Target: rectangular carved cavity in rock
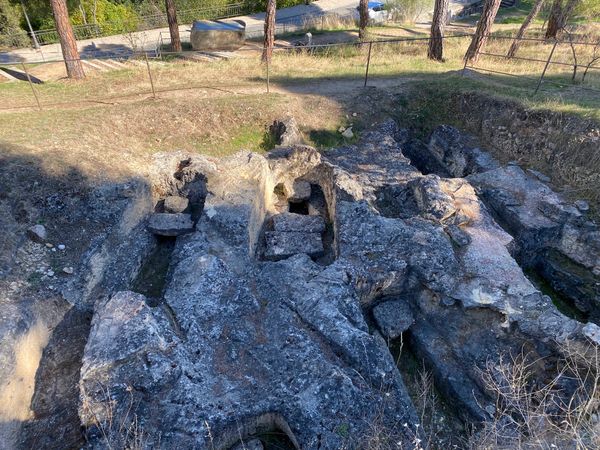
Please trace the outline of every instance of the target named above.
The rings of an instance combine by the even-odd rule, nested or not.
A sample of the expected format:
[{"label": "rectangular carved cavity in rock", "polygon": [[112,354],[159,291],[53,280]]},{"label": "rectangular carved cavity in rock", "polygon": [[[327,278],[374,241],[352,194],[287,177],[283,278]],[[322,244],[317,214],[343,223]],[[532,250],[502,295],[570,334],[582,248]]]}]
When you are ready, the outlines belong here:
[{"label": "rectangular carved cavity in rock", "polygon": [[410,158],[412,164],[424,174],[436,174],[443,177],[462,177],[472,174],[494,169],[500,166],[498,162],[488,153],[481,151],[476,145],[474,137],[466,134],[451,126],[441,125],[433,131],[427,144],[417,139],[412,138],[404,139],[402,145],[403,153]]},{"label": "rectangular carved cavity in rock", "polygon": [[265,247],[264,256],[266,259],[273,260],[283,259],[293,255],[303,253],[313,257],[317,257],[322,255],[324,250],[322,234],[325,230],[325,223],[322,217],[314,215],[313,216],[290,213],[282,213],[272,217],[271,222],[272,231],[265,232]]},{"label": "rectangular carved cavity in rock", "polygon": [[131,290],[145,296],[150,306],[158,306],[162,301],[162,297],[171,260],[171,256],[176,242],[176,237],[168,236],[156,236],[156,242],[155,247],[142,263],[142,265],[135,279],[131,285]]}]

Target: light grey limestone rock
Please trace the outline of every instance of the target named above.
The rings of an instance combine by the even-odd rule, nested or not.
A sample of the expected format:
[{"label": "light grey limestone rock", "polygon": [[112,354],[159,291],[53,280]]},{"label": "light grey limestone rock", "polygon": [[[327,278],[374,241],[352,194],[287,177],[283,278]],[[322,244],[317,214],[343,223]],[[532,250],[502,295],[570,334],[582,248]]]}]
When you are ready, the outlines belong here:
[{"label": "light grey limestone rock", "polygon": [[293,255],[302,253],[311,256],[318,256],[322,254],[324,250],[321,234],[312,232],[286,231],[274,231],[270,232],[265,232],[266,248],[264,254],[265,259],[276,260],[286,258]]},{"label": "light grey limestone rock", "polygon": [[373,315],[378,326],[385,338],[392,339],[396,339],[414,323],[414,319],[408,301],[402,300],[388,300],[378,304],[373,309]]},{"label": "light grey limestone rock", "polygon": [[301,180],[294,180],[293,182],[286,184],[286,190],[288,190],[288,201],[295,203],[305,201],[309,199],[311,195],[311,187],[309,182]]},{"label": "light grey limestone rock", "polygon": [[269,128],[269,131],[277,145],[284,146],[289,146],[303,144],[303,139],[296,120],[292,117],[287,117],[281,120],[275,120]]},{"label": "light grey limestone rock", "polygon": [[164,201],[164,211],[167,213],[183,213],[187,209],[190,201],[186,198],[178,196],[167,196]]},{"label": "light grey limestone rock", "polygon": [[148,229],[151,233],[162,236],[177,236],[194,231],[194,224],[190,214],[185,214],[153,213],[148,220]]},{"label": "light grey limestone rock", "polygon": [[[568,341],[581,348],[590,343],[583,325],[562,315],[527,279],[509,251],[515,240],[497,224],[469,181],[424,176],[410,164],[395,137],[399,130],[391,121],[376,129],[363,133],[358,143],[321,154],[307,147],[280,148],[264,156],[243,152],[216,162],[192,158],[186,167],[202,168],[206,185],[205,212],[199,219],[197,231],[177,238],[161,307],[151,308],[141,296],[125,291],[97,303],[81,372],[81,419],[88,432],[87,448],[103,449],[103,435],[96,422],[108,429],[108,410],[114,423],[138,423],[149,447],[224,448],[252,440],[264,428],[285,432],[298,449],[357,448],[376,418],[402,445],[414,443],[417,415],[383,336],[370,330],[362,312],[374,305],[387,338],[406,328],[407,313],[387,324],[399,310],[386,305],[385,299],[404,299],[411,310],[410,346],[433,374],[439,388],[466,420],[479,421],[492,419],[485,407],[493,403],[481,371],[504,355],[518,354],[526,345],[533,358],[561,354],[560,344]],[[272,196],[275,185],[300,178],[323,190],[333,236],[324,241],[325,232],[281,231],[301,226],[285,214],[275,221],[280,230],[269,231],[269,221],[274,211]],[[558,225],[542,213],[518,210],[532,200],[509,188],[497,201],[534,224]],[[298,251],[279,261],[260,260],[254,250],[284,236],[295,238],[285,243]],[[306,253],[313,242],[332,250],[331,260],[314,262]],[[471,243],[456,247],[444,228],[459,225]],[[472,181],[483,192],[493,185],[495,169]],[[532,376],[546,378],[553,369],[539,365]],[[340,423],[348,424],[350,439],[338,433]],[[397,423],[408,423],[407,429],[394,430]],[[163,186],[177,185],[166,177]]]},{"label": "light grey limestone rock", "polygon": [[293,232],[291,231],[310,233],[322,233],[325,229],[325,224],[324,220],[321,216],[313,215],[305,215],[290,213],[281,213],[283,214],[278,214],[272,217],[273,227],[273,231],[284,232]]},{"label": "light grey limestone rock", "polygon": [[45,243],[47,239],[47,232],[44,226],[40,224],[35,225],[30,227],[27,231],[27,236],[33,241],[39,243]]}]

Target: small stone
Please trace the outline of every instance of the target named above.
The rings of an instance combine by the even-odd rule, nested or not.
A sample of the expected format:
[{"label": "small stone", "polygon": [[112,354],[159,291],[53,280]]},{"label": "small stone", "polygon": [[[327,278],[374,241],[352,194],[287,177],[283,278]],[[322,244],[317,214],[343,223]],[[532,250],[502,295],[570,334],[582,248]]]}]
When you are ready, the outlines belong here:
[{"label": "small stone", "polygon": [[47,243],[45,244],[47,248],[52,249],[54,247],[53,244],[49,243]]},{"label": "small stone", "polygon": [[495,414],[496,410],[496,408],[492,405],[490,404],[485,407],[486,412],[488,412],[492,417]]},{"label": "small stone", "polygon": [[150,216],[148,223],[148,230],[155,235],[168,236],[178,236],[184,234],[189,233],[194,231],[194,225],[190,214],[181,214],[155,213]]},{"label": "small stone", "polygon": [[582,200],[577,200],[575,203],[576,208],[580,211],[583,212],[587,212],[589,209],[589,205],[586,201]]},{"label": "small stone", "polygon": [[286,146],[290,146],[300,144],[303,142],[302,136],[297,123],[293,117],[288,117],[281,120],[275,120],[269,128],[269,132],[277,145]]},{"label": "small stone", "polygon": [[59,251],[60,249],[61,251],[65,250],[66,246],[64,244],[60,244],[57,246]]},{"label": "small stone", "polygon": [[445,230],[452,240],[457,246],[465,246],[471,243],[471,237],[463,230],[459,226],[455,225],[450,225]]},{"label": "small stone", "polygon": [[40,224],[38,224],[31,227],[27,230],[27,234],[30,239],[35,242],[39,243],[43,243],[45,242],[47,238],[47,234],[46,230],[44,226]]},{"label": "small stone", "polygon": [[73,267],[64,267],[63,270],[64,273],[70,275],[74,273],[74,271]]},{"label": "small stone", "polygon": [[592,270],[593,274],[596,276],[600,276],[600,266],[595,266]]},{"label": "small stone", "polygon": [[343,133],[346,129],[345,127],[341,126],[340,126],[338,130],[339,133]]},{"label": "small stone", "polygon": [[57,251],[55,247],[52,247],[51,250],[52,252],[56,252]]},{"label": "small stone", "polygon": [[177,196],[170,196],[164,199],[164,211],[167,213],[181,213],[187,208],[189,204],[189,199]]},{"label": "small stone", "polygon": [[205,213],[208,218],[211,219],[217,214],[217,211],[212,207],[205,209]]},{"label": "small stone", "polygon": [[590,322],[590,323],[585,324],[582,329],[582,334],[585,336],[597,345],[600,345],[600,328],[599,326],[595,324]]},{"label": "small stone", "polygon": [[342,136],[345,138],[350,139],[354,137],[354,134],[352,130],[352,127],[348,127],[342,132]]},{"label": "small stone", "polygon": [[49,277],[53,277],[54,275],[54,271],[50,270],[45,274]]},{"label": "small stone", "polygon": [[354,111],[352,114],[353,117],[356,117],[357,115],[356,111],[355,113]]}]

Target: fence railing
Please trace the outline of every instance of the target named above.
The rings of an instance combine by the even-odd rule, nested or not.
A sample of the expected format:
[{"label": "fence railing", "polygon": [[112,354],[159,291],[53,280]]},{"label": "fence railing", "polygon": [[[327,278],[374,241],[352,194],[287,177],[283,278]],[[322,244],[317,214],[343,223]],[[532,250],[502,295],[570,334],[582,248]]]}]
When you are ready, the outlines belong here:
[{"label": "fence railing", "polygon": [[[149,30],[168,26],[167,18],[165,12],[137,17],[132,20],[104,22],[100,24],[73,25],[73,29],[76,40],[92,39],[111,35]],[[239,16],[250,12],[249,7],[241,2],[218,6],[177,11],[178,21],[183,24],[204,19],[218,19]],[[24,32],[11,35],[0,35],[0,47],[15,47],[20,46],[27,42],[33,43],[30,33]],[[40,46],[59,42],[59,37],[55,28],[33,31]]]},{"label": "fence railing", "polygon": [[[534,95],[545,85],[553,85],[559,87],[571,87],[600,94],[600,89],[585,85],[588,74],[600,71],[600,42],[591,42],[572,40],[548,40],[537,38],[521,38],[517,39],[521,43],[535,43],[538,56],[521,56],[517,54],[507,57],[508,47],[505,52],[483,51],[479,53],[479,60],[475,63],[464,62],[463,75],[467,69],[479,71],[490,74],[506,76],[530,81]],[[508,71],[501,69],[512,63],[515,67],[522,62],[527,65],[529,73],[531,71],[531,64],[537,64],[540,69],[537,77]],[[510,45],[515,41],[515,37],[498,35],[491,35],[490,40],[506,41]],[[491,59],[496,62],[494,68],[484,67],[481,63],[482,57]],[[560,55],[560,48],[566,48],[569,61],[565,60],[565,54]],[[552,68],[559,68],[560,72],[552,74]]]},{"label": "fence railing", "polygon": [[[157,54],[153,52],[132,52],[129,58],[143,68],[125,79],[123,85],[119,85],[120,77],[107,78],[102,89],[86,89],[84,84],[73,84],[75,90],[82,86],[82,96],[74,91],[70,102],[67,98],[70,93],[62,89],[64,96],[55,97],[56,90],[38,84],[25,63],[11,68],[22,70],[21,80],[30,84],[33,104],[28,101],[26,92],[20,91],[20,97],[14,97],[18,102],[6,102],[0,106],[0,110],[24,108],[40,108],[94,102],[107,102],[138,95],[151,95],[154,99],[164,92],[188,89],[201,89],[242,93],[246,89],[252,92],[260,91],[261,83],[267,93],[275,82],[282,87],[290,83],[302,83],[308,86],[301,91],[310,94],[310,86],[323,80],[343,80],[349,88],[367,86],[382,78],[395,78],[416,60],[414,74],[422,77],[421,67],[428,64],[434,68],[438,76],[444,77],[443,64],[426,59],[429,37],[403,37],[394,39],[316,44],[298,42],[294,45],[277,46],[274,50],[274,64],[264,64],[260,62],[261,46],[257,42],[224,56],[191,51],[177,52],[163,51]],[[521,88],[533,93],[542,90],[568,87],[595,93],[600,101],[600,66],[592,62],[597,51],[600,57],[600,46],[587,42],[570,42],[558,41],[549,43],[535,39],[522,39],[534,46],[526,52],[541,54],[540,48],[552,50],[547,58],[519,56],[507,59],[503,50],[488,44],[489,51],[483,52],[478,64],[462,64],[461,60],[472,34],[458,34],[444,37],[448,69],[462,68],[463,76],[468,68],[484,77],[495,77],[493,81],[511,87],[517,87],[516,78],[527,84]],[[564,59],[569,53],[555,50],[566,44],[570,52],[573,46],[581,45],[586,48],[586,61],[574,63]],[[213,66],[189,64],[177,66],[178,58],[206,63],[229,58],[235,60],[243,56],[244,61],[232,64],[231,69],[226,65]],[[87,67],[115,66],[110,55],[92,59],[82,58]],[[580,78],[573,82],[571,74],[574,67],[579,68]],[[531,70],[531,64],[540,64],[540,71]],[[511,42],[512,37],[500,37],[501,41]],[[224,70],[232,70],[228,76],[223,76]],[[91,83],[98,83],[99,78],[92,77]],[[109,97],[98,92],[113,92]],[[450,70],[446,74],[457,72]]]}]

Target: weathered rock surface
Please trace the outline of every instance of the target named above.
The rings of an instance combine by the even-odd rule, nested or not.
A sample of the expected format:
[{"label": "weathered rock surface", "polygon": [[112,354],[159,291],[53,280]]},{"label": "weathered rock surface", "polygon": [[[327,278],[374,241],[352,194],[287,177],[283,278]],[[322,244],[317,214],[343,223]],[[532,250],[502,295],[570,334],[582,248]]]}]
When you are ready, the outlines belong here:
[{"label": "weathered rock surface", "polygon": [[32,226],[27,230],[27,234],[30,239],[35,242],[40,243],[45,243],[47,238],[47,232],[44,226],[40,224]]},{"label": "weathered rock surface", "polygon": [[167,196],[164,201],[164,209],[166,213],[182,213],[188,208],[189,204],[189,199],[177,196]]},{"label": "weathered rock surface", "polygon": [[281,120],[275,120],[269,128],[269,132],[273,137],[277,145],[284,146],[290,146],[304,143],[303,142],[302,136],[295,118],[291,117],[287,117]]},{"label": "weathered rock surface", "polygon": [[574,206],[564,202],[560,197],[538,179],[528,175],[518,166],[507,167],[469,176],[469,180],[481,193],[482,197],[491,208],[500,222],[516,238],[512,250],[518,260],[526,267],[538,270],[550,283],[555,290],[571,299],[578,309],[590,315],[591,320],[600,321],[600,279],[593,269],[600,263],[600,232],[595,224],[587,220],[583,214]]},{"label": "weathered rock surface", "polygon": [[[531,284],[511,254],[516,240],[497,224],[471,184],[481,187],[480,180],[448,179],[421,174],[403,154],[403,144],[394,138],[402,134],[392,122],[364,134],[357,144],[328,151],[324,156],[309,147],[280,148],[264,156],[242,152],[221,161],[190,155],[185,166],[190,179],[203,180],[206,193],[196,231],[177,238],[162,305],[152,309],[143,296],[125,291],[97,303],[81,372],[81,421],[88,431],[88,448],[103,448],[112,423],[136,423],[143,430],[148,447],[225,448],[256,438],[265,430],[282,430],[298,448],[365,448],[374,420],[396,441],[408,445],[414,441],[417,418],[401,376],[381,334],[370,331],[364,316],[369,308],[385,336],[391,340],[404,332],[412,349],[434,374],[438,387],[465,421],[490,420],[495,399],[486,390],[481,371],[505,354],[525,351],[534,359],[558,354],[567,340],[585,352],[585,346],[594,341],[598,330],[565,317]],[[318,186],[326,202],[317,219],[277,213],[275,187],[299,179],[311,183],[311,199]],[[291,235],[298,248],[319,237],[324,248],[327,228],[334,230],[327,238],[333,257],[325,263],[313,261],[303,250],[277,261],[261,261],[261,247],[267,251],[274,236]],[[548,200],[545,210],[555,218],[539,233],[542,239],[553,235],[557,218],[570,217],[571,212]],[[507,194],[505,204],[516,208],[529,200]],[[532,376],[544,379],[553,368],[535,366]],[[158,160],[172,168],[175,156],[164,155]],[[165,174],[164,186],[178,185]],[[545,224],[540,217],[526,216],[528,220]],[[454,168],[462,167],[460,159],[452,158]]]},{"label": "weathered rock surface", "polygon": [[321,233],[325,230],[325,223],[323,217],[316,215],[305,215],[290,213],[275,214],[272,219],[274,231],[283,232],[290,232]]},{"label": "weathered rock surface", "polygon": [[393,300],[389,301],[385,301],[377,305],[373,309],[373,315],[376,322],[384,337],[391,339],[396,339],[414,323],[414,318],[410,309],[409,302],[404,300]]},{"label": "weathered rock surface", "polygon": [[313,233],[293,231],[289,231],[283,232],[279,231],[265,232],[266,246],[264,255],[266,259],[274,260],[286,258],[298,254],[306,254],[310,256],[318,256],[323,253],[324,249],[320,233]]},{"label": "weathered rock surface", "polygon": [[148,220],[148,230],[152,233],[161,236],[177,236],[194,231],[194,224],[190,214],[185,214],[153,213]]}]

